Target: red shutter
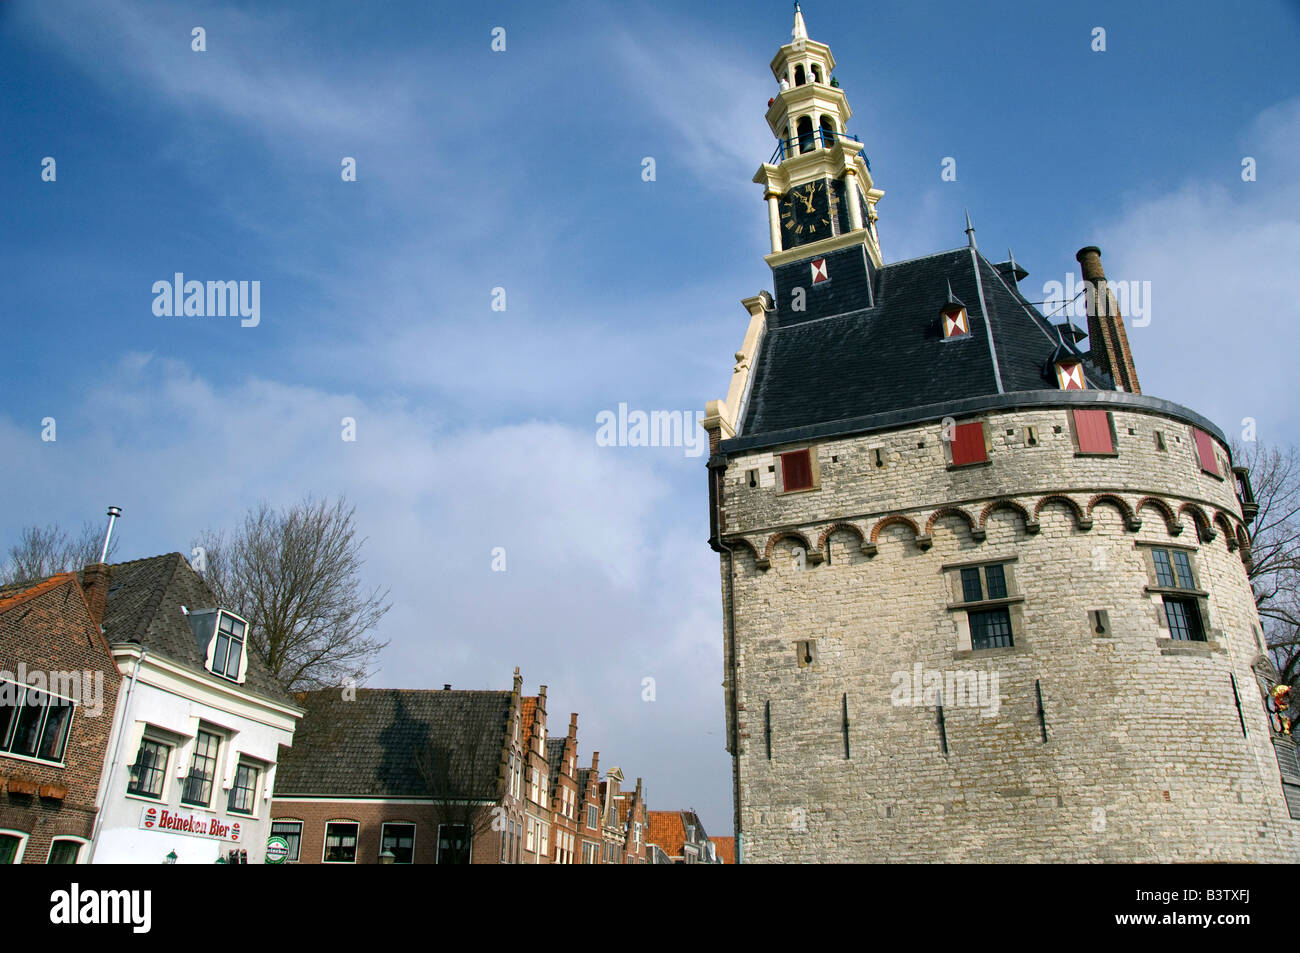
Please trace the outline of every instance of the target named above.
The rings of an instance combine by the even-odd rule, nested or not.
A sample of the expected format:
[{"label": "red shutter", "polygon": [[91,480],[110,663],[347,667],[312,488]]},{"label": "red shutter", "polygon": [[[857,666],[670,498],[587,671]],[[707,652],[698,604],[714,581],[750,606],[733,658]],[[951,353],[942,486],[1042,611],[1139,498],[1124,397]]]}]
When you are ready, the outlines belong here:
[{"label": "red shutter", "polygon": [[1083,453],[1113,453],[1114,449],[1108,412],[1100,410],[1077,410],[1073,411],[1075,430],[1077,436],[1079,451]]},{"label": "red shutter", "polygon": [[810,450],[806,449],[781,454],[783,485],[785,491],[807,489],[813,486]]},{"label": "red shutter", "polygon": [[985,447],[984,430],[982,421],[956,425],[951,443],[952,463],[957,466],[982,462],[987,459]]},{"label": "red shutter", "polygon": [[1212,441],[1208,434],[1198,429],[1193,429],[1194,436],[1201,469],[1215,475],[1219,475],[1219,471]]}]

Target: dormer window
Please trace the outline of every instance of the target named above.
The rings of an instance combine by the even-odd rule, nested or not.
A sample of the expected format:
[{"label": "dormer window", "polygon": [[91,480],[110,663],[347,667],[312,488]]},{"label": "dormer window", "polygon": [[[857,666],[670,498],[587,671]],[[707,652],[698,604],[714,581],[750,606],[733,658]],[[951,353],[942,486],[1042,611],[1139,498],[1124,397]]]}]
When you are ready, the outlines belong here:
[{"label": "dormer window", "polygon": [[215,674],[221,675],[232,680],[239,681],[244,656],[246,625],[241,619],[223,611],[219,617],[217,634],[211,669]]},{"label": "dormer window", "polygon": [[1063,390],[1084,390],[1086,385],[1083,375],[1082,364],[1076,361],[1062,360],[1055,363],[1056,376],[1059,387]]},{"label": "dormer window", "polygon": [[947,291],[947,299],[940,310],[940,319],[944,340],[968,337],[970,332],[969,318],[964,303],[955,297],[949,283]]},{"label": "dormer window", "polygon": [[228,610],[207,609],[203,610],[191,610],[187,616],[204,660],[204,667],[214,674],[241,684],[245,679],[248,665],[247,638],[248,622]]}]

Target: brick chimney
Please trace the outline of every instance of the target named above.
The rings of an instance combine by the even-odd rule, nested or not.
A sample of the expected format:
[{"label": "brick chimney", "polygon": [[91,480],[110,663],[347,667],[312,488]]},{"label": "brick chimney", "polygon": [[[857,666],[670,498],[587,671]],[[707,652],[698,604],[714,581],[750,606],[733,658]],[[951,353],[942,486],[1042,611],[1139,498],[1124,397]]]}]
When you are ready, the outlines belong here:
[{"label": "brick chimney", "polygon": [[82,585],[94,625],[98,628],[102,627],[108,592],[110,570],[107,564],[101,562],[87,565],[83,570],[82,579]]},{"label": "brick chimney", "polygon": [[1100,257],[1100,248],[1088,245],[1077,252],[1076,259],[1080,264],[1084,283],[1088,288],[1088,312],[1089,356],[1092,362],[1111,375],[1119,389],[1137,394],[1141,393],[1129,343],[1116,300],[1108,288]]}]

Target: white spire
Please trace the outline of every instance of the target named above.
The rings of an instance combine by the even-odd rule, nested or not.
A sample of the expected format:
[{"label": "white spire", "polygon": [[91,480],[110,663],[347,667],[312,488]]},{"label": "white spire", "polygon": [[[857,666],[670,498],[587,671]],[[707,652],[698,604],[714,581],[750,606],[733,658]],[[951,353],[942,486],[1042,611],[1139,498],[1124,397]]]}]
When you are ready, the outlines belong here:
[{"label": "white spire", "polygon": [[792,33],[792,40],[808,39],[808,35],[805,22],[799,4],[796,0],[794,6],[795,10],[794,15],[794,23]]}]

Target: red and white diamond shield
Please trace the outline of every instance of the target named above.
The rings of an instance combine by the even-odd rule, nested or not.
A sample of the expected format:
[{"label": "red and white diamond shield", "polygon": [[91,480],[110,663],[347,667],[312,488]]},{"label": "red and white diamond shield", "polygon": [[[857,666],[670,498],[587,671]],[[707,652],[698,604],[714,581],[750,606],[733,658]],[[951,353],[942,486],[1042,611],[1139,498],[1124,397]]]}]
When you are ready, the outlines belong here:
[{"label": "red and white diamond shield", "polygon": [[815,284],[829,280],[829,276],[825,258],[813,260],[811,264],[812,276],[812,283]]},{"label": "red and white diamond shield", "polygon": [[944,314],[945,328],[945,336],[950,337],[967,334],[968,330],[966,323],[966,314],[964,310],[960,310],[949,314]]},{"label": "red and white diamond shield", "polygon": [[1068,364],[1063,363],[1057,365],[1060,385],[1062,389],[1083,389],[1083,382],[1081,365],[1076,363]]}]

